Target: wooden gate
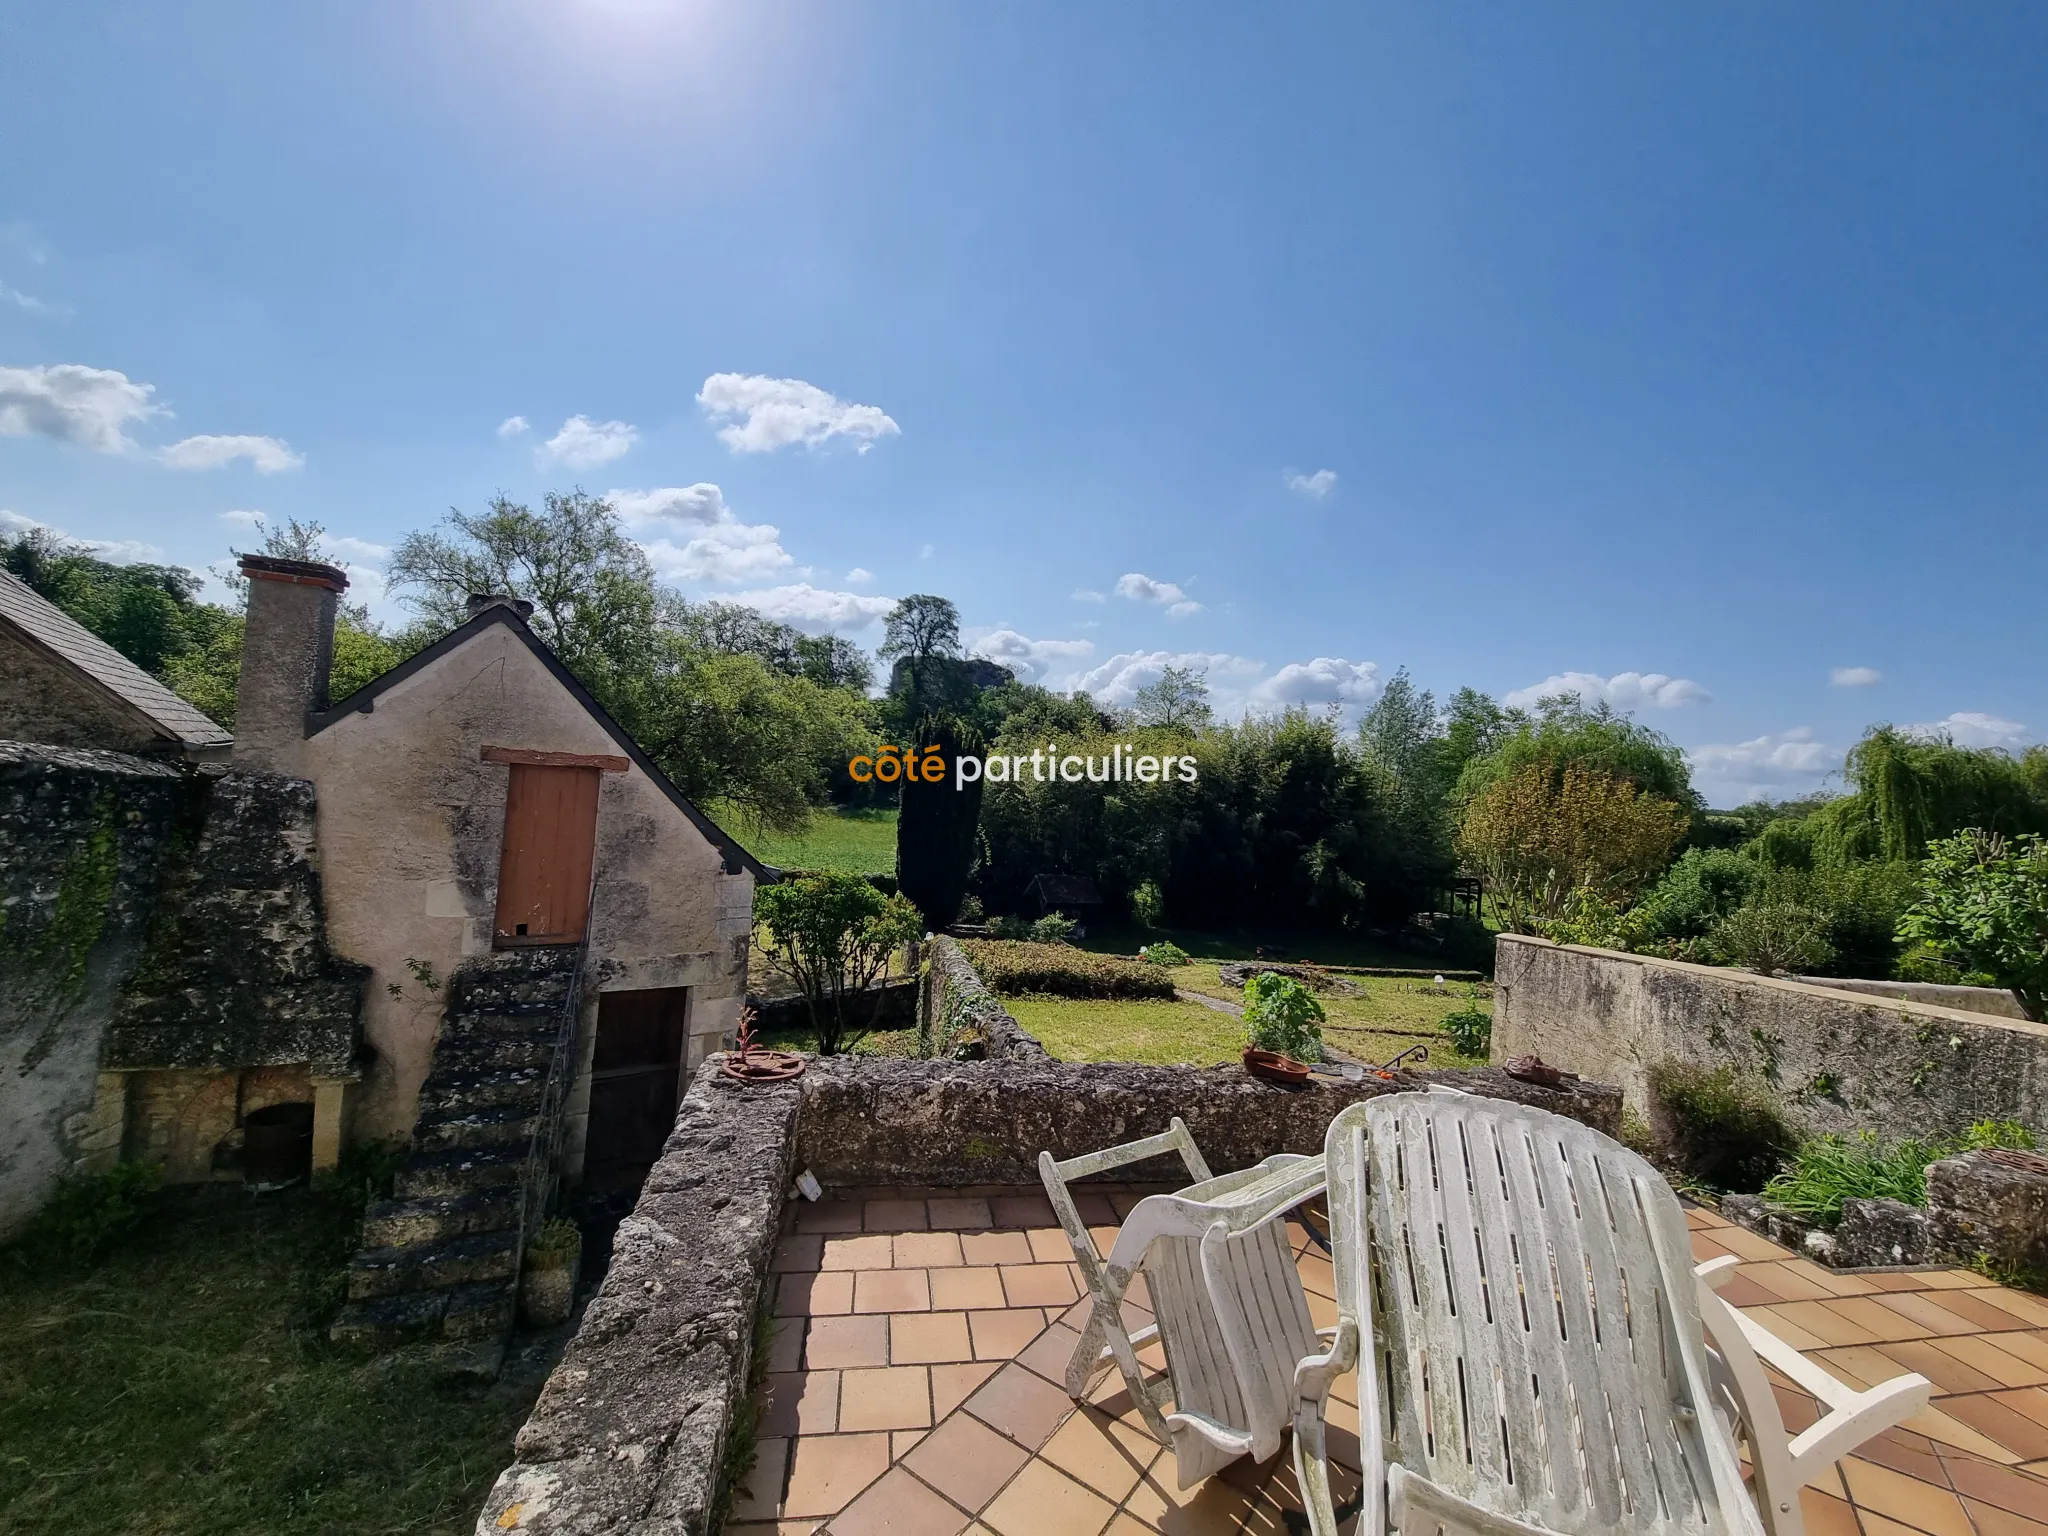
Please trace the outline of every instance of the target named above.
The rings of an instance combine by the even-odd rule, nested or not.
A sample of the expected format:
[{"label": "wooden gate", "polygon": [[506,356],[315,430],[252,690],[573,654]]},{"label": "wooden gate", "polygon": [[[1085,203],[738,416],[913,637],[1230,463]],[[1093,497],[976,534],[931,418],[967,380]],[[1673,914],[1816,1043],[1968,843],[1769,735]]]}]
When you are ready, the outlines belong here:
[{"label": "wooden gate", "polygon": [[687,1030],[687,988],[608,991],[600,994],[582,1182],[599,1190],[639,1180],[658,1157],[673,1126],[681,1093]]}]

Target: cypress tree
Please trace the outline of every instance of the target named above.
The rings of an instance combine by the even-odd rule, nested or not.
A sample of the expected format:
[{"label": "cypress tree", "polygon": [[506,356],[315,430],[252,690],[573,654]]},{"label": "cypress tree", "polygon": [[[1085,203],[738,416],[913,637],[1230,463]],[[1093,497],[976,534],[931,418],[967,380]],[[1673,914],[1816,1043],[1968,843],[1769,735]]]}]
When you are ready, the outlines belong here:
[{"label": "cypress tree", "polygon": [[899,891],[919,909],[929,931],[938,932],[955,920],[965,897],[977,841],[983,785],[977,780],[956,787],[955,761],[962,752],[978,754],[984,745],[976,734],[953,718],[927,715],[915,737],[919,759],[928,746],[937,746],[946,763],[946,775],[939,783],[904,782],[901,790],[896,866]]}]

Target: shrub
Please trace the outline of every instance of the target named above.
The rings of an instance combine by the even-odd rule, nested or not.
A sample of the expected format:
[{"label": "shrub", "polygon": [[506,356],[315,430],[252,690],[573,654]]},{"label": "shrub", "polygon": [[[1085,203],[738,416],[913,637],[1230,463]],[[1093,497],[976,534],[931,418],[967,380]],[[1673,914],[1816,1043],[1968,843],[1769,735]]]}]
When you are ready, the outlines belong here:
[{"label": "shrub", "polygon": [[143,1162],[123,1162],[103,1173],[66,1179],[21,1237],[24,1248],[39,1248],[81,1261],[92,1259],[142,1218],[145,1198],[161,1187],[163,1170],[159,1165]]},{"label": "shrub", "polygon": [[1052,912],[1041,917],[1031,924],[1029,932],[1030,941],[1046,945],[1070,944],[1078,926],[1076,921],[1058,912]]},{"label": "shrub", "polygon": [[1792,1165],[1769,1181],[1762,1192],[1774,1203],[1830,1224],[1839,1219],[1844,1201],[1850,1198],[1891,1198],[1913,1206],[1924,1206],[1926,1167],[1943,1158],[1988,1147],[2032,1149],[2035,1139],[2025,1127],[2010,1121],[1976,1122],[1961,1137],[1907,1138],[1885,1143],[1868,1129],[1850,1137],[1824,1135],[1805,1142]]},{"label": "shrub", "polygon": [[981,899],[975,895],[969,895],[963,900],[958,913],[957,921],[964,924],[978,924],[984,922],[985,910]]},{"label": "shrub", "polygon": [[1492,1015],[1480,1006],[1476,987],[1467,985],[1464,1006],[1446,1016],[1442,1022],[1442,1029],[1457,1050],[1466,1057],[1485,1058],[1490,1052]]},{"label": "shrub", "polygon": [[1147,947],[1143,952],[1143,958],[1153,965],[1170,968],[1188,964],[1190,959],[1186,951],[1169,941],[1159,941]]},{"label": "shrub", "polygon": [[1165,901],[1159,886],[1153,881],[1144,881],[1132,891],[1131,903],[1134,916],[1140,925],[1148,929],[1156,929],[1163,923],[1165,912]]},{"label": "shrub", "polygon": [[1660,1150],[1690,1176],[1713,1188],[1737,1192],[1756,1192],[1798,1148],[1799,1138],[1773,1097],[1760,1083],[1738,1077],[1730,1066],[1713,1069],[1665,1061],[1652,1067],[1649,1074],[1655,1134]]},{"label": "shrub", "polygon": [[1829,961],[1836,951],[1826,937],[1827,915],[1817,909],[1787,902],[1741,907],[1715,924],[1709,938],[1716,952],[1727,961],[1767,975],[1810,970]]},{"label": "shrub", "polygon": [[961,945],[986,986],[994,992],[1012,995],[1033,993],[1085,999],[1130,1000],[1173,997],[1174,989],[1172,978],[1158,967],[1119,957],[1093,954],[1070,946],[998,941],[966,940]]},{"label": "shrub", "polygon": [[528,1253],[532,1258],[542,1260],[557,1259],[565,1263],[581,1251],[582,1241],[581,1231],[573,1221],[559,1216],[544,1220],[536,1229],[534,1235],[528,1244]]},{"label": "shrub", "polygon": [[2023,833],[2009,843],[1996,833],[1971,830],[1929,843],[1923,871],[1925,892],[1903,917],[1898,930],[1901,940],[1926,942],[1964,966],[1991,974],[1997,985],[2013,990],[2029,1020],[2048,1021],[2048,839]]},{"label": "shrub", "polygon": [[1008,914],[995,919],[991,925],[992,936],[996,939],[1013,942],[1029,941],[1032,926],[1029,920],[1018,914]]},{"label": "shrub", "polygon": [[904,896],[886,896],[858,875],[829,872],[765,886],[755,892],[755,917],[769,931],[771,956],[796,980],[806,999],[821,1055],[838,1054],[875,1026],[885,993],[874,984],[884,977],[894,950],[916,938],[923,927],[917,910]]},{"label": "shrub", "polygon": [[1309,987],[1297,979],[1269,971],[1250,976],[1244,987],[1244,1019],[1248,1040],[1257,1048],[1287,1054],[1298,1061],[1313,1063],[1323,1058],[1321,1026],[1326,1014]]}]

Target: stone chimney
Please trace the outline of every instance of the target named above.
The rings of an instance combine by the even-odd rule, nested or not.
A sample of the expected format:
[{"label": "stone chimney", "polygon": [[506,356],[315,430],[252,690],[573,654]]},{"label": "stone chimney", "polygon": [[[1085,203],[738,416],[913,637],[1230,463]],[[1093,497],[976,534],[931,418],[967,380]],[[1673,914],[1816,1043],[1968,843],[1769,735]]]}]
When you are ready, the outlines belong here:
[{"label": "stone chimney", "polygon": [[338,599],[349,583],[342,569],[322,563],[243,555],[239,567],[249,584],[245,631],[236,702],[234,768],[300,776],[308,712],[326,708]]},{"label": "stone chimney", "polygon": [[504,606],[513,610],[522,621],[529,619],[534,611],[534,604],[530,601],[501,594],[472,593],[467,596],[467,617],[473,620],[480,614],[495,606]]}]

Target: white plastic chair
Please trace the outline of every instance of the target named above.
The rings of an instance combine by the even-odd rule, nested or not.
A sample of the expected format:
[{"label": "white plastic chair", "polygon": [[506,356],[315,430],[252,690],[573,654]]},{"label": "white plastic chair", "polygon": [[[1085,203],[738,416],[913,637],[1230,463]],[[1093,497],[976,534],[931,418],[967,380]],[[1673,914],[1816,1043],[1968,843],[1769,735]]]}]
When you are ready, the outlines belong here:
[{"label": "white plastic chair", "polygon": [[[1282,1220],[1285,1211],[1322,1191],[1325,1176],[1322,1158],[1282,1154],[1244,1171],[1212,1177],[1183,1122],[1177,1116],[1166,1133],[1060,1162],[1042,1152],[1040,1174],[1088,1284],[1092,1308],[1064,1377],[1068,1395],[1081,1402],[1101,1369],[1114,1362],[1152,1435],[1175,1452],[1179,1488],[1188,1488],[1244,1454],[1263,1459],[1278,1452],[1292,1406],[1295,1366],[1319,1345]],[[1175,1194],[1149,1196],[1129,1212],[1105,1261],[1075,1206],[1068,1181],[1177,1152],[1195,1183]],[[1156,1338],[1165,1349],[1172,1407],[1148,1383],[1136,1350]],[[1121,1316],[1124,1296],[1142,1269],[1155,1323],[1131,1332]]]},{"label": "white plastic chair", "polygon": [[[1641,1158],[1579,1123],[1527,1106],[1475,1096],[1396,1094],[1349,1107],[1334,1120],[1325,1139],[1340,1326],[1329,1351],[1303,1360],[1297,1373],[1295,1460],[1313,1531],[1335,1536],[1323,1408],[1333,1379],[1358,1364],[1362,1340],[1372,1341],[1359,1375],[1360,1445],[1366,1492],[1358,1533],[1609,1536],[1804,1535],[1798,1488],[1859,1441],[1918,1410],[1930,1391],[1926,1379],[1907,1375],[1860,1394],[1836,1383],[1712,1295],[1726,1262],[1693,1268],[1683,1211],[1665,1181]],[[1835,1411],[1788,1445],[1759,1352]],[[1738,1434],[1750,1440],[1758,1490],[1752,1499],[1738,1461]]]}]

